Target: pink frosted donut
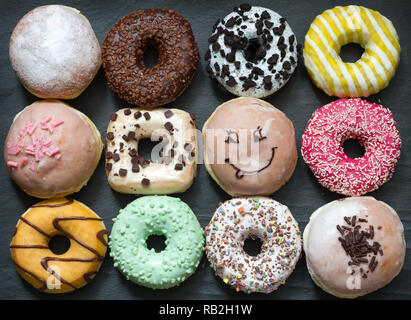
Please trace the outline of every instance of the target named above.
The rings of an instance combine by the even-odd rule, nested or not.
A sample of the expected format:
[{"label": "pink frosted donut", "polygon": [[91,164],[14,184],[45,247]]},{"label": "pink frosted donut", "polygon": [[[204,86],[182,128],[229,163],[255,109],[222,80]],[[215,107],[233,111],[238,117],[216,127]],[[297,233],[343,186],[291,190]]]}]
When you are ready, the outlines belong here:
[{"label": "pink frosted donut", "polygon": [[[318,180],[320,184],[334,192],[349,196],[358,196],[377,189],[391,178],[400,155],[401,139],[392,114],[390,110],[380,105],[371,103],[358,99],[340,99],[324,106],[314,112],[302,137],[302,156]],[[342,147],[343,142],[349,139],[356,139],[365,149],[365,154],[361,157],[353,159],[346,155]]]}]

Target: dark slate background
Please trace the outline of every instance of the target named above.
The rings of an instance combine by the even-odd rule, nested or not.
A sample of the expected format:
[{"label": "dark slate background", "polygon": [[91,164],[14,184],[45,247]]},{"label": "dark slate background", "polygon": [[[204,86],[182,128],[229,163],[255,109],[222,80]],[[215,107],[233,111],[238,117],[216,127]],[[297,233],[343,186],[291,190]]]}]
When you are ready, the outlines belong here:
[{"label": "dark slate background", "polygon": [[[205,257],[195,274],[178,287],[157,292],[128,282],[114,267],[111,258],[107,255],[100,271],[92,283],[73,293],[61,295],[48,295],[37,291],[18,276],[10,257],[9,244],[14,227],[19,217],[27,208],[39,200],[25,194],[9,179],[5,167],[1,164],[0,172],[0,299],[330,299],[334,298],[314,285],[307,271],[303,257],[284,287],[269,295],[248,295],[235,292],[215,276]],[[259,0],[251,4],[268,7],[286,17],[296,35],[298,42],[303,44],[304,36],[315,16],[336,5],[348,5],[354,2],[379,11],[393,21],[399,35],[402,49],[399,69],[388,87],[378,94],[368,97],[369,101],[381,103],[392,110],[403,140],[402,153],[393,178],[379,189],[369,194],[391,205],[399,213],[405,228],[405,235],[408,247],[405,266],[399,276],[384,288],[365,297],[365,299],[411,299],[411,223],[410,200],[411,158],[410,153],[411,131],[411,116],[409,98],[411,72],[410,67],[410,20],[411,10],[408,1],[344,1],[315,0],[309,1],[285,0],[267,1]],[[198,116],[197,126],[201,129],[205,121],[218,105],[234,97],[230,94],[221,92],[208,78],[203,58],[212,26],[218,18],[223,18],[238,2],[217,0],[183,1],[95,1],[78,0],[74,1],[61,1],[61,3],[79,9],[89,20],[100,42],[104,41],[106,33],[122,16],[149,6],[174,9],[180,12],[191,24],[202,58],[197,72],[191,84],[182,96],[170,106],[193,112]],[[27,12],[37,6],[56,2],[26,0],[14,1],[0,0],[0,102],[1,106],[0,127],[1,145],[16,113],[38,99],[21,86],[10,65],[8,55],[8,44],[10,35],[18,20]],[[301,137],[307,122],[314,110],[335,99],[313,86],[301,60],[299,66],[287,85],[267,101],[285,112],[294,123],[298,149],[301,144]],[[311,213],[324,204],[341,197],[320,186],[299,155],[297,167],[290,181],[273,195],[274,199],[288,206],[303,230]],[[136,197],[117,193],[108,186],[102,160],[89,184],[73,196],[96,211],[104,220],[108,229],[112,228],[112,219],[119,211]],[[116,97],[106,85],[103,69],[101,69],[92,83],[80,97],[69,102],[92,119],[104,137],[110,113],[128,105]],[[191,188],[179,196],[190,205],[203,227],[208,223],[218,203],[229,198],[208,175],[203,165],[198,166],[199,175]]]}]

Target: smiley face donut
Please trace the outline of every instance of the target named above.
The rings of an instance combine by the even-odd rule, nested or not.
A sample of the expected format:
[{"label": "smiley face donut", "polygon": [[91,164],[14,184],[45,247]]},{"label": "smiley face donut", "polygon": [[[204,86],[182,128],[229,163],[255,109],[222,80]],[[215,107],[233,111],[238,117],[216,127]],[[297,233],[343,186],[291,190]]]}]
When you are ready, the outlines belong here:
[{"label": "smiley face donut", "polygon": [[[20,218],[10,244],[10,248],[13,261],[20,276],[40,291],[50,293],[63,293],[79,289],[91,281],[97,273],[105,256],[107,245],[107,232],[102,219],[89,208],[76,200],[64,198],[55,199],[42,201],[29,208]],[[54,254],[49,247],[49,242],[55,235],[62,235],[70,240],[70,247],[68,251],[62,254]]]},{"label": "smiley face donut", "polygon": [[276,92],[286,84],[297,67],[298,59],[301,49],[291,28],[286,19],[270,9],[246,4],[242,4],[221,20],[216,21],[209,42],[209,47],[205,55],[205,59],[208,63],[207,70],[211,79],[215,79],[228,91],[238,96],[250,96],[258,98],[266,97]]},{"label": "smiley face donut", "polygon": [[249,195],[268,195],[276,191],[288,181],[292,174],[296,165],[297,155],[294,128],[292,123],[285,114],[268,103],[260,99],[243,97],[231,100],[219,106],[206,122],[203,127],[204,147],[204,163],[208,172],[221,188],[232,196]]},{"label": "smiley face donut", "polygon": [[[166,194],[183,192],[190,187],[196,174],[197,152],[198,151],[195,126],[195,116],[179,109],[168,109],[164,108],[150,109],[134,108],[136,109],[122,109],[111,115],[106,137],[106,171],[110,186],[115,190],[122,193],[141,194]],[[153,148],[151,160],[143,158],[138,152],[138,144],[141,139],[149,139],[160,142]]]},{"label": "smiley face donut", "polygon": [[[205,229],[207,257],[216,274],[226,283],[237,291],[250,292],[270,293],[283,284],[293,271],[301,255],[302,249],[302,240],[298,225],[287,207],[267,197],[254,198],[234,198],[225,202],[218,207],[211,220]],[[243,249],[244,241],[249,238],[259,238],[262,244],[260,253],[256,256],[250,256]]]},{"label": "smiley face donut", "polygon": [[[327,10],[315,18],[305,38],[304,55],[304,62],[308,72],[314,84],[331,96],[346,97],[365,97],[378,92],[386,87],[395,73],[399,63],[400,55],[400,47],[398,35],[391,21],[376,11],[361,6],[351,5],[343,7],[340,6]],[[359,60],[354,63],[344,63],[339,55],[341,47],[349,43],[356,43],[364,47],[364,52]]]},{"label": "smiley face donut", "polygon": [[[377,189],[391,178],[400,155],[401,139],[392,114],[388,109],[380,105],[369,103],[359,98],[355,99],[341,99],[326,105],[314,112],[303,135],[301,152],[304,159],[318,180],[320,184],[332,191],[349,196],[358,196]],[[356,139],[366,149],[365,154],[361,157],[353,159],[347,156],[342,147],[343,142],[349,139]]]}]

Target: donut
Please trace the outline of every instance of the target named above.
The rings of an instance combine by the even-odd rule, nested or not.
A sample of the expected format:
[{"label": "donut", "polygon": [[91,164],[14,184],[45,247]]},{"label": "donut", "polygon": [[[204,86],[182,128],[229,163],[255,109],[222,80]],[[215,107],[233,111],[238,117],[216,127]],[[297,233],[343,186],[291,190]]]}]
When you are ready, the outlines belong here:
[{"label": "donut", "polygon": [[[155,289],[165,289],[179,285],[195,272],[203,254],[204,246],[203,231],[196,217],[187,204],[177,198],[165,196],[145,196],[135,200],[122,209],[117,217],[113,219],[114,223],[111,231],[109,244],[111,256],[114,260],[114,264],[127,279],[139,285]],[[157,252],[153,249],[148,249],[146,242],[148,237],[154,235],[161,235],[166,238],[165,243],[166,247],[163,251]]]},{"label": "donut", "polygon": [[274,193],[289,180],[295,168],[297,160],[297,153],[294,128],[292,123],[284,113],[265,101],[256,98],[242,97],[225,102],[216,109],[204,125],[203,130],[204,152],[204,164],[209,174],[223,190],[232,196],[251,195],[268,195]]},{"label": "donut", "polygon": [[26,193],[37,198],[51,198],[64,196],[78,191],[87,183],[97,166],[100,158],[103,146],[99,131],[88,117],[79,111],[58,100],[44,100],[34,102],[16,115],[6,138],[4,146],[4,160],[8,172],[12,180]]},{"label": "donut", "polygon": [[[400,155],[401,139],[392,114],[388,108],[356,98],[354,99],[340,99],[324,106],[314,112],[308,123],[302,138],[302,145],[301,150],[303,158],[321,185],[334,192],[349,196],[358,196],[375,190],[391,178]],[[365,149],[365,154],[361,157],[353,159],[346,155],[342,147],[343,142],[349,139],[356,139]]]},{"label": "donut", "polygon": [[[298,224],[287,207],[268,197],[247,197],[243,198],[234,198],[219,205],[210,222],[205,228],[206,246],[206,254],[211,266],[220,278],[238,292],[242,291],[248,293],[254,292],[263,293],[270,293],[278,288],[281,284],[285,284],[286,279],[291,275],[301,255],[302,249],[302,239]],[[262,244],[260,253],[255,256],[251,256],[243,249],[244,241],[249,238],[259,238]]]},{"label": "donut", "polygon": [[[113,113],[110,118],[106,136],[106,172],[110,186],[117,192],[133,194],[166,194],[184,192],[191,186],[196,175],[197,155],[197,137],[195,127],[195,116],[179,109],[155,108],[157,109],[125,108]],[[159,143],[151,151],[152,159],[146,159],[138,153],[139,141],[143,139],[150,139]]]},{"label": "donut", "polygon": [[9,53],[11,65],[22,85],[31,93],[41,98],[74,99],[84,91],[96,75],[102,63],[100,46],[95,34],[88,20],[77,9],[61,5],[44,5],[36,8],[28,12],[18,23],[12,33],[10,40]]},{"label": "donut", "polygon": [[296,37],[286,20],[277,13],[267,8],[242,4],[224,18],[216,22],[212,29],[212,35],[208,40],[209,46],[205,56],[207,63],[207,71],[211,79],[217,80],[220,85],[228,91],[237,96],[250,96],[258,98],[266,97],[273,94],[286,84],[297,67],[299,54],[302,48],[297,43]]},{"label": "donut", "polygon": [[[38,290],[48,293],[63,293],[73,291],[86,285],[95,277],[105,256],[107,245],[107,232],[102,219],[96,213],[79,201],[66,198],[58,198],[42,201],[32,206],[20,217],[10,244],[10,248],[13,261],[20,276]],[[62,235],[70,240],[70,248],[63,254],[55,254],[49,247],[50,240],[57,235]]]},{"label": "donut", "polygon": [[315,284],[330,294],[342,298],[355,298],[370,293],[383,287],[393,280],[401,270],[405,259],[406,245],[404,237],[404,228],[396,212],[387,204],[368,196],[347,198],[333,201],[321,207],[312,214],[303,234],[304,248],[308,270]]},{"label": "donut", "polygon": [[[391,21],[376,11],[361,6],[352,5],[343,7],[339,6],[325,11],[320,15],[316,17],[306,35],[303,55],[306,68],[314,84],[330,96],[337,96],[341,98],[354,97],[367,97],[387,87],[398,66],[400,57],[400,47],[398,35]],[[365,50],[360,59],[353,63],[345,63],[340,56],[341,47],[349,43],[357,43]]]},{"label": "donut", "polygon": [[[154,107],[167,104],[177,99],[189,85],[195,73],[200,58],[197,46],[189,22],[176,11],[153,8],[134,12],[121,18],[108,33],[102,47],[103,65],[109,87],[122,99],[129,103],[144,107]],[[149,48],[155,48],[158,53],[158,62],[153,68],[147,68],[144,64],[144,53]]]}]

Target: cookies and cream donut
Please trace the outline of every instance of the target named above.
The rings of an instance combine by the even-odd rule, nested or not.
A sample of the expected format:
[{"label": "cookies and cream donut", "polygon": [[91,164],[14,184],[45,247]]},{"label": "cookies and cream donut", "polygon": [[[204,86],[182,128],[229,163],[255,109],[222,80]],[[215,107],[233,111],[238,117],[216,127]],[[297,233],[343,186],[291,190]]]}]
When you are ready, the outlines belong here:
[{"label": "cookies and cream donut", "polygon": [[[195,126],[195,116],[179,109],[155,108],[157,109],[125,108],[116,112],[111,115],[106,137],[106,171],[110,186],[115,190],[122,193],[141,194],[166,194],[183,192],[190,187],[196,174],[197,153],[198,151]],[[159,143],[152,150],[152,159],[144,159],[138,152],[138,144],[140,139],[150,139]]]},{"label": "cookies and cream donut", "polygon": [[[286,279],[291,275],[301,255],[302,249],[302,239],[298,224],[287,207],[267,197],[234,198],[219,205],[210,222],[205,228],[206,244],[206,253],[209,261],[216,274],[227,284],[238,291],[251,292],[269,293],[277,289],[281,284],[285,284]],[[259,238],[262,244],[260,253],[256,256],[249,256],[243,249],[244,241],[249,238]]]},{"label": "cookies and cream donut", "polygon": [[[195,215],[186,203],[177,198],[165,196],[144,196],[135,200],[122,209],[117,217],[113,219],[114,223],[111,231],[109,244],[110,248],[110,254],[114,261],[114,264],[127,279],[137,284],[154,289],[166,289],[179,285],[195,272],[203,254],[204,248],[204,240],[203,231]],[[147,239],[154,235],[160,235],[165,237],[165,249],[159,252],[148,248]]]},{"label": "cookies and cream donut", "polygon": [[[58,198],[39,202],[32,206],[20,217],[10,244],[12,258],[18,272],[24,280],[40,291],[50,293],[63,293],[75,290],[84,286],[94,278],[98,271],[105,256],[107,248],[107,232],[102,219],[94,212],[82,203],[72,199],[64,198]],[[64,254],[55,254],[49,247],[50,240],[57,235],[64,236],[70,240],[70,248]]]},{"label": "cookies and cream donut", "polygon": [[88,20],[76,9],[61,5],[44,5],[36,8],[27,13],[17,24],[11,36],[9,49],[10,61],[12,66],[23,86],[33,94],[41,98],[73,99],[80,95],[91,82],[99,69],[102,63],[100,46],[95,34]]},{"label": "cookies and cream donut", "polygon": [[217,21],[213,27],[212,34],[209,40],[209,47],[205,55],[205,59],[208,63],[207,70],[211,79],[215,79],[228,91],[238,96],[250,96],[258,98],[266,97],[276,92],[286,84],[296,68],[301,47],[297,42],[295,35],[286,20],[277,13],[267,8],[242,4],[231,13],[221,20]]},{"label": "cookies and cream donut", "polygon": [[[190,24],[182,15],[175,11],[156,8],[140,10],[122,17],[108,33],[102,47],[103,57],[103,65],[106,75],[108,86],[121,98],[132,104],[142,107],[155,107],[167,104],[177,99],[189,85],[195,73],[199,59],[199,53]],[[149,48],[155,48],[158,53],[158,63],[150,69],[144,65],[144,53]]]},{"label": "cookies and cream donut", "polygon": [[383,287],[393,280],[400,272],[404,262],[406,249],[403,226],[396,212],[384,202],[378,201],[372,197],[352,197],[333,201],[316,210],[311,216],[309,222],[304,231],[304,248],[308,270],[314,282],[325,291],[335,296],[343,298],[355,298],[372,292]]},{"label": "cookies and cream donut", "polygon": [[[391,21],[376,11],[361,6],[351,5],[342,7],[338,6],[325,11],[314,19],[305,37],[304,54],[304,63],[311,78],[315,85],[331,96],[346,97],[365,97],[378,92],[386,87],[395,73],[399,63],[401,49],[397,33]],[[341,47],[349,43],[356,43],[364,47],[364,52],[359,60],[354,63],[345,63],[340,56]]]},{"label": "cookies and cream donut", "polygon": [[[401,143],[401,138],[392,114],[388,108],[356,98],[357,99],[339,99],[316,110],[309,121],[302,138],[302,145],[301,150],[303,158],[318,180],[320,184],[332,191],[351,196],[362,195],[377,189],[391,178],[394,172],[396,164],[400,155]],[[347,139],[356,139],[365,149],[364,156],[353,159],[346,155],[342,146]]]},{"label": "cookies and cream donut", "polygon": [[233,196],[248,195],[268,195],[276,191],[288,181],[295,169],[297,158],[297,153],[294,128],[292,123],[284,113],[265,101],[254,98],[243,97],[230,100],[219,106],[205,123],[203,128],[204,148],[204,165],[211,176],[224,191]]},{"label": "cookies and cream donut", "polygon": [[7,170],[10,176],[21,189],[30,195],[40,198],[51,198],[64,196],[79,191],[87,182],[97,167],[103,147],[99,131],[88,117],[79,111],[58,100],[40,100],[25,108],[15,116],[5,141],[3,154]]}]

